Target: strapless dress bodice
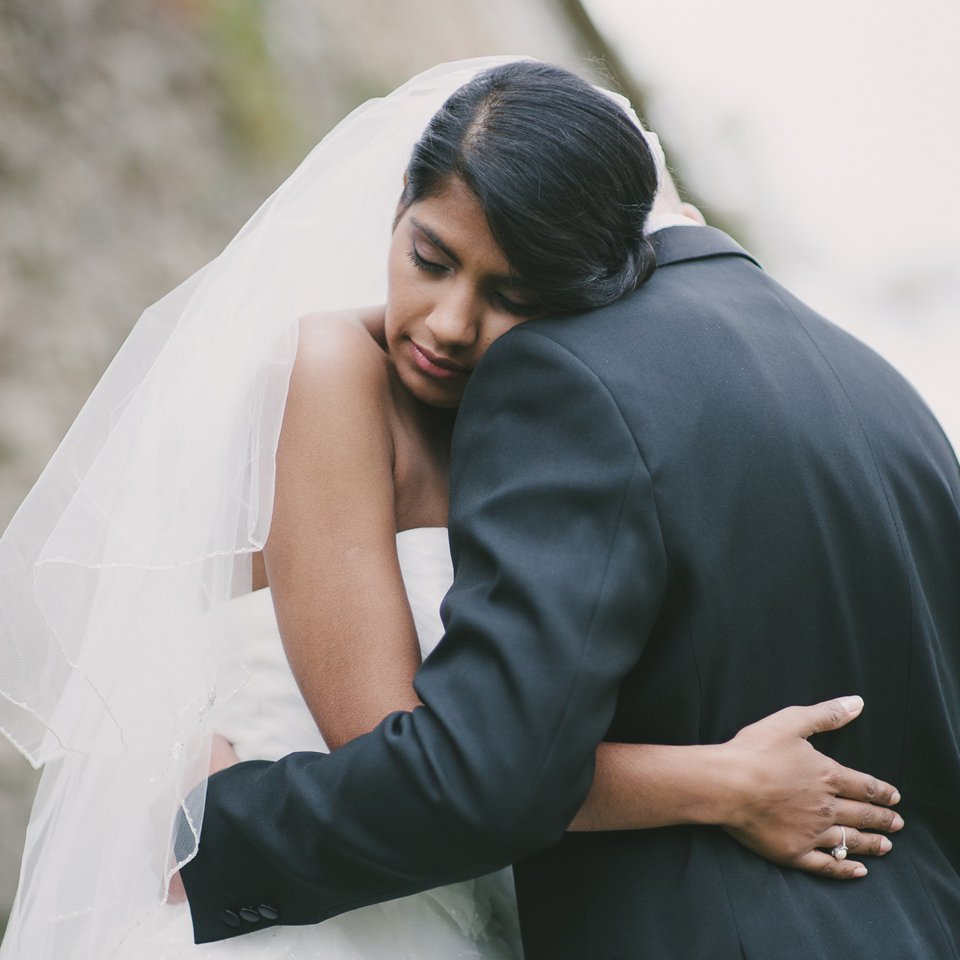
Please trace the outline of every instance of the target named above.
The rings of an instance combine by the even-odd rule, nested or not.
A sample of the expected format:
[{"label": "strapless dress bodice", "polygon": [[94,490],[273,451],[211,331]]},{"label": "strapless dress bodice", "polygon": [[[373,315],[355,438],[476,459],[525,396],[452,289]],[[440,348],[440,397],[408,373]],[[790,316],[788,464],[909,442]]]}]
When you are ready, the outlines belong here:
[{"label": "strapless dress bodice", "polygon": [[447,529],[440,527],[424,527],[403,531],[397,535],[397,551],[408,599],[412,610],[423,657],[429,655],[443,636],[444,630],[439,613],[440,603],[453,582],[453,571]]},{"label": "strapless dress bodice", "polygon": [[[117,960],[292,960],[299,957],[315,960],[484,960],[518,960],[522,955],[512,874],[510,870],[355,910],[316,925],[265,928],[234,939],[194,946],[188,905],[163,906],[150,916],[124,946]],[[212,728],[231,742],[241,760],[274,760],[293,752],[327,750],[287,663],[268,588],[233,599],[211,612],[208,626],[222,638],[225,662],[223,687],[218,683],[219,702],[211,713]],[[418,528],[398,533],[396,549],[424,657],[429,654],[443,636],[438,607],[453,578],[446,529]]]}]

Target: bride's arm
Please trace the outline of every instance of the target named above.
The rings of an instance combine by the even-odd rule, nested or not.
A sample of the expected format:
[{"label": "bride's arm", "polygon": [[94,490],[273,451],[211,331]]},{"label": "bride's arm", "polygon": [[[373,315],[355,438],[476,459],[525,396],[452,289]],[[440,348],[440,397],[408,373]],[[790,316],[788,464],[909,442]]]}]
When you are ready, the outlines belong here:
[{"label": "bride's arm", "polygon": [[303,320],[277,453],[274,512],[264,559],[285,651],[303,696],[331,750],[376,726],[386,714],[418,705],[411,681],[420,663],[419,646],[397,559],[390,386],[383,355],[363,326],[349,320]]}]

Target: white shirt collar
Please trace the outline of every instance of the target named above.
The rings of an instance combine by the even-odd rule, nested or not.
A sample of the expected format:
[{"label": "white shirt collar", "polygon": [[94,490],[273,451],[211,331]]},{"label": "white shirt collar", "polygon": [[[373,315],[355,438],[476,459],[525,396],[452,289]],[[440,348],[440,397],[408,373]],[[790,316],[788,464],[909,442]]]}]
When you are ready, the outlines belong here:
[{"label": "white shirt collar", "polygon": [[697,221],[684,215],[671,213],[672,214],[663,214],[649,217],[646,224],[646,232],[648,235],[667,227],[674,226],[703,226]]}]

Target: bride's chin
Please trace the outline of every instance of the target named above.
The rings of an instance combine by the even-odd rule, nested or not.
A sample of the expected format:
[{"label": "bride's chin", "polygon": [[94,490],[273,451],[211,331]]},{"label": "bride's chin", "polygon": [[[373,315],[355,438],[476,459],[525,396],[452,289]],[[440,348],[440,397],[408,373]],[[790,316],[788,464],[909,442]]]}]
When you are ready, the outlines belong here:
[{"label": "bride's chin", "polygon": [[458,407],[462,399],[463,387],[455,388],[431,382],[422,377],[417,377],[418,382],[413,383],[403,380],[405,387],[413,397],[428,406],[444,409],[454,409]]},{"label": "bride's chin", "polygon": [[455,381],[434,378],[415,368],[407,362],[395,363],[395,366],[400,382],[407,393],[425,405],[443,409],[455,409],[460,405],[466,384],[466,377]]},{"label": "bride's chin", "polygon": [[456,409],[460,405],[463,393],[462,388],[455,392],[448,389],[431,389],[429,385],[423,385],[418,389],[409,391],[414,397],[426,405],[442,409]]}]

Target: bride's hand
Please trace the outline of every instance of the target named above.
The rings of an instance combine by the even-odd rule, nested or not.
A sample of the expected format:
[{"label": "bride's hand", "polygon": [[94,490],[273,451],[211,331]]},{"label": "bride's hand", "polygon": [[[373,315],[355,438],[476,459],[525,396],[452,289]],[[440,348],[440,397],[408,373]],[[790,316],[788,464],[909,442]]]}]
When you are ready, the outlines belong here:
[{"label": "bride's hand", "polygon": [[901,799],[894,786],[846,767],[815,750],[806,739],[812,735],[841,727],[860,714],[864,703],[860,697],[847,697],[807,707],[789,707],[741,730],[730,742],[719,746],[727,752],[731,768],[742,775],[728,801],[729,812],[720,822],[726,831],[743,845],[775,863],[842,879],[866,875],[864,865],[831,855],[830,850],[844,843],[852,855],[882,855],[891,848],[891,842],[878,831],[893,832],[903,827],[903,819],[888,807]]},{"label": "bride's hand", "polygon": [[[211,754],[208,772],[208,776],[239,762],[239,758],[231,745],[221,734],[213,733],[211,745]],[[171,904],[183,903],[187,899],[180,873],[176,872],[170,879],[168,890],[167,902]]]},{"label": "bride's hand", "polygon": [[742,729],[731,741],[719,744],[678,745],[603,743],[597,748],[595,774],[590,793],[568,829],[578,831],[646,829],[681,824],[719,825],[746,847],[773,862],[843,880],[865,875],[866,869],[854,860],[838,859],[827,852],[845,840],[849,853],[881,855],[891,848],[890,841],[873,831],[893,832],[903,827],[903,820],[888,807],[900,800],[894,786],[845,767],[814,749],[806,740],[812,734],[839,728],[854,719],[864,707],[861,697],[847,697],[803,707],[790,707]]}]

